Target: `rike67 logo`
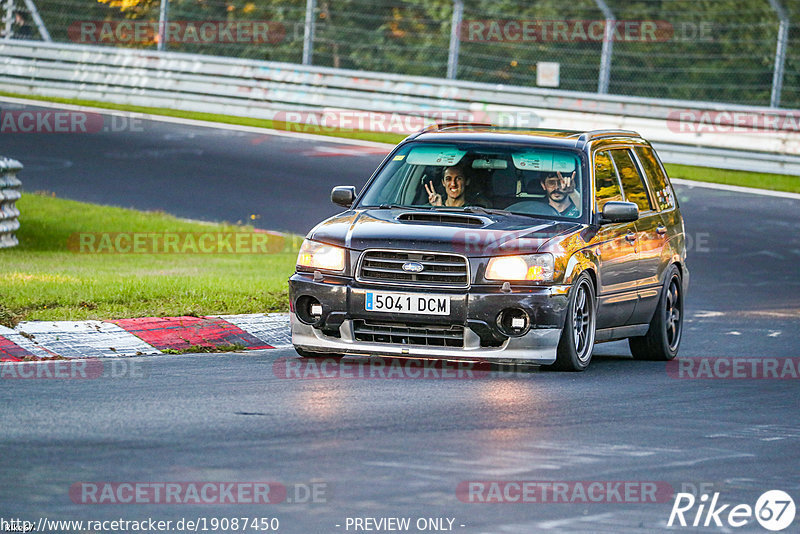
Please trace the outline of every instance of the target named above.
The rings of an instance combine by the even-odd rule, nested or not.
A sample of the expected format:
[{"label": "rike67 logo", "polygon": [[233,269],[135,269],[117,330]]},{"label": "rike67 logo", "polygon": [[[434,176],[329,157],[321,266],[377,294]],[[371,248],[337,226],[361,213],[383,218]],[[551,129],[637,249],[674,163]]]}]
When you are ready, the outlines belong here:
[{"label": "rike67 logo", "polygon": [[792,524],[795,518],[796,512],[795,504],[791,496],[780,490],[769,490],[760,496],[753,507],[748,504],[719,504],[720,492],[714,492],[710,499],[708,494],[704,494],[697,498],[692,493],[678,493],[676,497],[666,526],[697,527],[702,526],[731,527],[738,528],[746,525],[752,521],[753,517],[764,528],[771,531],[782,531]]}]

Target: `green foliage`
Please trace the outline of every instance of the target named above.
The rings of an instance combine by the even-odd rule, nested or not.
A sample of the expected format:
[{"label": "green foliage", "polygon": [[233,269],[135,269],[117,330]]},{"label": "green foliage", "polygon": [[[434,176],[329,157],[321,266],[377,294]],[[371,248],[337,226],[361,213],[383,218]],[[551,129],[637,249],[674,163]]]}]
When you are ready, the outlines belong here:
[{"label": "green foliage", "polygon": [[[616,94],[761,105],[769,105],[779,18],[766,0],[605,0],[619,21],[657,21],[668,29],[657,42],[614,40],[609,93]],[[453,0],[317,0],[313,61],[315,65],[413,75],[442,77],[446,74]],[[538,62],[559,62],[561,89],[595,92],[597,88],[602,42],[596,39],[561,42],[546,38],[516,42],[469,40],[462,34],[457,79],[535,87]],[[169,0],[169,19],[175,21],[271,21],[279,31],[271,33],[277,40],[267,43],[226,43],[204,42],[169,43],[167,49],[195,53],[299,63],[302,57],[306,0]],[[605,17],[593,0],[464,0],[464,22],[545,21],[600,21]],[[68,28],[78,20],[117,20],[123,18],[158,21],[158,0],[37,0],[37,5],[55,41],[69,41]],[[792,17],[781,106],[800,108],[800,0],[780,0]],[[154,41],[135,45],[139,47],[155,47]]]}]

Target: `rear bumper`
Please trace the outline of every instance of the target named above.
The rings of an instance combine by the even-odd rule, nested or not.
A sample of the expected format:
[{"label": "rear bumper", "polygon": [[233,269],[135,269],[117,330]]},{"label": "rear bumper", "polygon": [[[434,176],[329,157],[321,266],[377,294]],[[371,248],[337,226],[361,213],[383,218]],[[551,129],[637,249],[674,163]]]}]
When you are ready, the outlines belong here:
[{"label": "rear bumper", "polygon": [[[513,288],[511,293],[502,293],[498,287],[473,287],[468,290],[455,291],[403,288],[405,292],[447,294],[451,296],[451,312],[449,316],[420,316],[366,312],[364,304],[366,290],[398,291],[396,287],[388,288],[362,286],[350,279],[336,278],[314,281],[310,275],[296,274],[290,279],[290,297],[292,304],[291,323],[292,341],[295,346],[309,352],[322,353],[420,357],[452,359],[466,358],[484,360],[503,359],[532,361],[542,364],[554,363],[567,305],[569,286],[557,286]],[[459,325],[464,327],[463,347],[437,346],[357,340],[354,334],[354,321],[386,321],[410,324]],[[503,334],[497,324],[497,315],[506,308],[523,309],[530,317],[531,329],[522,336],[510,336]],[[304,296],[314,297],[322,304],[323,314],[312,324],[301,320],[295,312],[295,301]]]}]

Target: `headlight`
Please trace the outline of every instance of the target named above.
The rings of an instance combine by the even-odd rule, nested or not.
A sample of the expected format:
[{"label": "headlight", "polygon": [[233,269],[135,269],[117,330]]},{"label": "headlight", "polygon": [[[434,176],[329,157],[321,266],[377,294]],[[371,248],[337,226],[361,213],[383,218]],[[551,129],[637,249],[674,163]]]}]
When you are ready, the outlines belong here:
[{"label": "headlight", "polygon": [[489,280],[510,281],[549,281],[553,280],[554,260],[552,254],[534,254],[531,255],[503,256],[490,259],[486,271],[485,278]]},{"label": "headlight", "polygon": [[335,271],[343,271],[345,267],[345,250],[342,248],[308,240],[304,240],[300,248],[297,261],[297,267],[328,270]]}]

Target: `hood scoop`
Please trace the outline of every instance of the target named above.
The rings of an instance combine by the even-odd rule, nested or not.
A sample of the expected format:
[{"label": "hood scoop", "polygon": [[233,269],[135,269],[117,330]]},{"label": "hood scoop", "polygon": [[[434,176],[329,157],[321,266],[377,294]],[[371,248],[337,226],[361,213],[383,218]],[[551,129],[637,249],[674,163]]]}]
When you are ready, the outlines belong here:
[{"label": "hood scoop", "polygon": [[443,224],[449,224],[463,226],[474,226],[481,227],[486,225],[488,221],[478,217],[472,216],[449,213],[423,212],[407,212],[397,216],[397,221],[410,222],[415,222]]}]

